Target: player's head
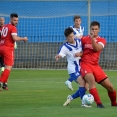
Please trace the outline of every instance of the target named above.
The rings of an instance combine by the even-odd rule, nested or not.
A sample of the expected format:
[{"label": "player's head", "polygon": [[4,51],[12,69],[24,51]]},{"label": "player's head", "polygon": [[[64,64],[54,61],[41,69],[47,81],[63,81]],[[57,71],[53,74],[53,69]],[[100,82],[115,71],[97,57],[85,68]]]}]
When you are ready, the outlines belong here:
[{"label": "player's head", "polygon": [[90,32],[93,32],[95,37],[99,35],[98,34],[100,30],[100,23],[96,21],[92,21],[90,25]]},{"label": "player's head", "polygon": [[66,38],[66,41],[70,43],[73,43],[74,39],[74,32],[72,28],[69,27],[65,29],[64,34]]},{"label": "player's head", "polygon": [[10,23],[15,26],[17,26],[18,22],[18,14],[14,13],[10,14]]},{"label": "player's head", "polygon": [[3,26],[5,21],[4,18],[5,17],[0,17],[0,26]]},{"label": "player's head", "polygon": [[77,15],[75,15],[73,19],[74,23],[74,27],[77,28],[79,28],[81,24],[81,17]]}]

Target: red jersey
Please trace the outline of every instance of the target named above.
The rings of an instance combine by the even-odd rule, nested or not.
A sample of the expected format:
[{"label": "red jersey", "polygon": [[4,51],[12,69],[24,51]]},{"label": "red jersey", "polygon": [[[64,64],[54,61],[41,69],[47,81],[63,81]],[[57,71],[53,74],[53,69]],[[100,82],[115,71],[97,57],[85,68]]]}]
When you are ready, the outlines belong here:
[{"label": "red jersey", "polygon": [[[83,49],[83,56],[81,57],[81,61],[87,63],[95,65],[98,64],[99,59],[101,51],[95,51],[92,46],[92,42],[90,36],[85,36],[81,38]],[[102,44],[103,48],[105,46],[106,42],[106,40],[105,39],[98,36],[95,40],[97,44],[98,43]]]},{"label": "red jersey", "polygon": [[2,27],[0,32],[1,32],[0,46],[0,50],[5,49],[10,49],[14,50],[14,42],[15,42],[12,37],[12,35],[17,35],[17,31],[16,27],[11,24],[7,24]]},{"label": "red jersey", "polygon": [[0,26],[0,40],[1,38],[1,30],[3,26]]}]

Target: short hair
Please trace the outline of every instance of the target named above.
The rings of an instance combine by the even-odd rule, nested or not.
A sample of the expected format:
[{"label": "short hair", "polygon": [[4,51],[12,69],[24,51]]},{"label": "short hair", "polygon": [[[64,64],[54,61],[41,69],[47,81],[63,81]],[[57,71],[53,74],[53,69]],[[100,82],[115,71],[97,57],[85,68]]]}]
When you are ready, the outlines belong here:
[{"label": "short hair", "polygon": [[65,29],[64,34],[66,37],[70,35],[70,34],[74,32],[72,28],[70,27],[69,27]]},{"label": "short hair", "polygon": [[96,21],[92,21],[90,25],[90,29],[92,26],[98,26],[100,29],[100,23]]},{"label": "short hair", "polygon": [[18,15],[17,13],[12,13],[11,15],[10,13],[10,18],[16,17],[17,19]]},{"label": "short hair", "polygon": [[73,19],[74,22],[75,20],[76,19],[80,19],[82,18],[78,15],[75,15]]}]

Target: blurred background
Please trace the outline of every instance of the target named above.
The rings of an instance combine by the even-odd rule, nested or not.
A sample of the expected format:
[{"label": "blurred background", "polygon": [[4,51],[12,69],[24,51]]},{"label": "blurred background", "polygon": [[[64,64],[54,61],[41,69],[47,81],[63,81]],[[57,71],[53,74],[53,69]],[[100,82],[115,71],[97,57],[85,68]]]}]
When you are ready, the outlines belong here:
[{"label": "blurred background", "polygon": [[67,61],[66,63],[66,58],[62,59],[58,62],[55,61],[54,57],[57,53],[59,48],[64,42],[65,41],[64,32],[65,28],[66,28],[74,24],[73,19],[74,15],[80,15],[82,19],[82,24],[81,24],[84,28],[84,35],[88,35],[89,33],[89,28],[90,22],[94,20],[100,22],[101,26],[99,35],[105,38],[107,42],[107,44],[103,51],[99,62],[102,68],[106,70],[116,70],[117,68],[117,0],[0,0],[0,17],[4,17],[5,19],[5,23],[9,23],[11,13],[17,13],[19,16],[19,22],[17,27],[18,29],[18,35],[22,37],[23,36],[27,36],[29,40],[27,43],[19,42],[17,42],[18,47],[15,51],[15,63],[14,68],[23,68],[46,69],[66,69]]}]

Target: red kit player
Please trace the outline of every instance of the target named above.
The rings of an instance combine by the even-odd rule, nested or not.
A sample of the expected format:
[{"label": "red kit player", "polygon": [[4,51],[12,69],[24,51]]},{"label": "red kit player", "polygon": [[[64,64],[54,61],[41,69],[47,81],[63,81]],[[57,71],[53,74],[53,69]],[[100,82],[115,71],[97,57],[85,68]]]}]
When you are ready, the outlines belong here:
[{"label": "red kit player", "polygon": [[83,48],[83,56],[81,58],[81,74],[84,78],[87,83],[88,81],[89,87],[89,93],[93,95],[98,108],[104,108],[104,106],[103,106],[97,91],[95,82],[96,82],[101,85],[106,89],[107,89],[108,95],[111,101],[111,106],[117,106],[116,99],[116,92],[114,88],[106,74],[99,65],[98,63],[100,54],[102,50],[105,46],[106,42],[106,40],[98,35],[100,28],[100,23],[96,21],[92,21],[90,25],[90,35],[86,36],[85,36],[81,39]]},{"label": "red kit player", "polygon": [[28,40],[27,37],[18,37],[17,34],[17,29],[16,27],[18,23],[18,15],[16,13],[12,13],[10,16],[10,23],[3,26],[0,32],[1,32],[0,45],[0,57],[1,55],[4,60],[5,68],[5,69],[2,73],[0,79],[0,91],[1,89],[1,88],[6,89],[8,90],[7,83],[5,86],[4,84],[4,88],[3,87],[3,83],[6,82],[7,82],[11,70],[13,65],[14,65],[14,45],[15,41],[22,41],[26,42]]}]

